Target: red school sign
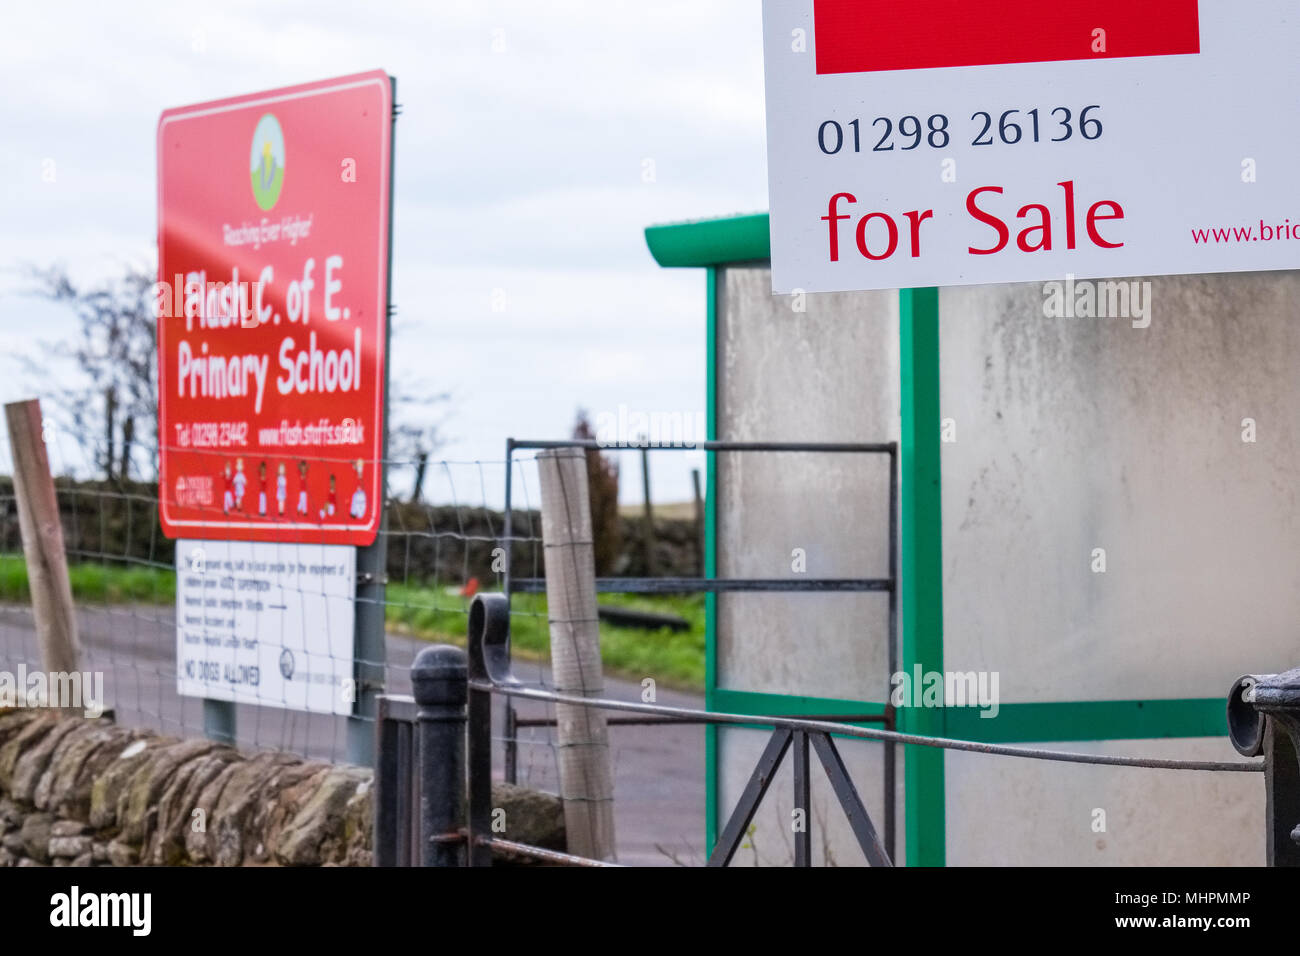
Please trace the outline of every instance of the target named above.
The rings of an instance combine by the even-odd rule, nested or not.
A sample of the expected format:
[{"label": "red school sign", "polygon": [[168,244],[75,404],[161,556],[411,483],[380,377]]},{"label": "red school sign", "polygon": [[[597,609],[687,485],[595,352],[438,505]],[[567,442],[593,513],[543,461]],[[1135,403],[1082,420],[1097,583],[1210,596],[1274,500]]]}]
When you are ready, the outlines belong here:
[{"label": "red school sign", "polygon": [[391,79],[381,70],[165,111],[158,126],[158,336],[161,523],[167,536],[366,545],[373,540],[379,526],[389,239],[393,103]]}]

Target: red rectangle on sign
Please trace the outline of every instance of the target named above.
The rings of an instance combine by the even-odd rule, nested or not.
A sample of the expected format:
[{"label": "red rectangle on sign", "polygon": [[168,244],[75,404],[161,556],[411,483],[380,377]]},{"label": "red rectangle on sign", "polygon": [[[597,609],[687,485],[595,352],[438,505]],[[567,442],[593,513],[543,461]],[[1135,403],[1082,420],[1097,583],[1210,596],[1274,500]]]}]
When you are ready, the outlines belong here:
[{"label": "red rectangle on sign", "polygon": [[1190,54],[1200,53],[1197,0],[813,0],[817,74],[829,74],[1074,60]]},{"label": "red rectangle on sign", "polygon": [[374,540],[379,526],[386,347],[392,129],[392,80],[381,70],[164,111],[157,129],[159,279],[156,300],[159,381],[160,515],[163,531],[172,537],[365,545]]}]

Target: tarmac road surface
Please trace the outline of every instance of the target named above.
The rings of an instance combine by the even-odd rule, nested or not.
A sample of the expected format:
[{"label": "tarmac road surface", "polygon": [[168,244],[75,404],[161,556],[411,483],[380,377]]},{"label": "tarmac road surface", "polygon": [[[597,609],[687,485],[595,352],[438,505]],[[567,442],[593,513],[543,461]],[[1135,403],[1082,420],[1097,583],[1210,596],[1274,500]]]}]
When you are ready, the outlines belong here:
[{"label": "tarmac road surface", "polygon": [[[612,726],[609,733],[614,764],[616,831],[619,862],[635,865],[703,864],[704,855],[705,767],[703,725]],[[77,606],[83,671],[103,671],[106,701],[122,726],[147,726],[175,736],[202,736],[202,701],[177,695],[175,668],[176,645],[174,608],[167,606]],[[341,762],[346,759],[345,718],[246,705],[237,706],[237,739],[243,749],[281,749]],[[0,669],[14,672],[20,662],[33,669],[41,661],[30,607],[0,604]],[[519,729],[518,782],[552,792],[558,791],[552,728]],[[386,688],[389,693],[410,694],[409,665],[424,642],[389,633]],[[549,667],[522,660],[515,665],[516,676],[525,683],[549,685]],[[493,749],[494,776],[501,779],[504,748],[501,740],[504,700],[497,697],[493,728],[497,741]],[[606,678],[606,697],[640,701],[642,688],[635,682]],[[703,708],[703,696],[659,688],[657,702],[672,706]],[[552,708],[536,701],[517,701],[520,717],[553,716]]]}]

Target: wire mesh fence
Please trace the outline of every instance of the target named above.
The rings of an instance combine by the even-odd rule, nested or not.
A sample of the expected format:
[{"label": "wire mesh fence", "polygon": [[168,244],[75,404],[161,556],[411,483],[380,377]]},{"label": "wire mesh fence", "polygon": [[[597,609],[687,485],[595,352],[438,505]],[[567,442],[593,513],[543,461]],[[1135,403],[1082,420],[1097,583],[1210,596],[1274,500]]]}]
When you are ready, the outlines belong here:
[{"label": "wire mesh fence", "polygon": [[[104,701],[118,722],[180,736],[204,733],[203,700],[177,693],[177,543],[161,534],[157,483],[127,480],[78,480],[58,476],[55,485],[76,610],[83,672],[103,673]],[[384,601],[388,654],[384,661],[357,661],[353,655],[334,663],[349,673],[359,664],[382,665],[385,688],[398,694],[409,690],[409,664],[421,640],[463,640],[467,601],[477,590],[500,588],[503,548],[514,547],[518,561],[540,565],[535,517],[525,511],[516,516],[514,541],[504,541],[500,508],[489,503],[489,488],[501,485],[503,461],[426,461],[422,500],[386,500],[387,595]],[[0,477],[0,656],[8,670],[38,670],[42,663],[33,615],[26,591],[26,572],[12,480]],[[241,702],[237,708],[237,743],[244,747],[286,750],[333,761],[345,760],[344,722],[336,716]],[[285,506],[284,484],[264,482],[256,492],[252,480],[237,509],[275,518]],[[45,442],[53,473],[63,475],[78,458],[54,434]],[[300,634],[258,634],[258,640],[299,648],[309,636]],[[12,458],[7,436],[0,435],[0,476],[12,473]],[[536,481],[524,462],[516,462],[518,486],[529,495]],[[536,621],[545,617],[538,608],[522,606],[517,613]],[[387,464],[396,476],[416,463],[395,461]],[[191,555],[180,554],[181,573],[190,567]],[[213,509],[226,512],[230,503],[216,500]],[[215,543],[206,556],[210,562],[221,550]],[[307,467],[328,466],[332,463],[313,461]]]},{"label": "wire mesh fence", "polygon": [[[87,457],[83,447],[52,429],[46,438],[73,592],[82,672],[102,675],[102,706],[123,726],[149,728],[173,737],[200,737],[206,732],[205,700],[178,692],[178,578],[191,570],[193,556],[161,533],[157,481],[67,478]],[[507,554],[517,576],[537,578],[544,576],[536,455],[517,452],[510,460],[513,507],[508,533],[502,507],[506,460],[389,460],[383,537],[386,553],[386,587],[383,602],[385,659],[363,660],[348,650],[316,665],[350,674],[366,667],[382,667],[384,693],[410,694],[410,662],[427,642],[464,643],[469,602],[475,593],[503,588]],[[644,827],[657,833],[639,847],[646,862],[665,862],[698,850],[703,796],[701,727],[626,727],[612,743],[614,770],[626,793],[645,795],[627,803],[626,811],[679,823]],[[0,671],[37,671],[42,665],[16,507],[9,436],[0,429]],[[279,750],[337,763],[348,762],[348,717],[256,703],[234,703],[234,743],[244,750]],[[495,705],[494,772],[501,777],[508,738],[518,784],[550,792],[559,790],[554,705],[527,702],[518,707],[522,727],[506,723],[503,700]],[[514,594],[511,603],[517,674],[528,687],[553,690],[548,663],[548,626],[544,594]],[[276,521],[280,511],[301,512],[294,482],[249,476],[240,502],[226,500],[220,477],[227,459],[218,455],[213,511],[222,513],[232,507]],[[302,633],[262,633],[257,640],[301,651],[311,636]],[[644,759],[646,751],[675,754],[692,766],[674,772]],[[697,694],[665,689],[666,700],[686,706],[701,703]],[[212,542],[203,557],[209,568],[222,564],[222,545]],[[333,468],[340,474],[354,463],[311,460],[306,467]],[[328,501],[307,503],[323,525]],[[683,801],[679,812],[659,813],[664,799]],[[340,481],[338,510],[350,491]],[[354,613],[355,595],[342,613]]]},{"label": "wire mesh fence", "polygon": [[[55,482],[81,648],[78,669],[103,678],[103,705],[117,723],[182,738],[211,734],[213,726],[204,697],[185,695],[178,663],[178,625],[186,622],[178,601],[195,561],[191,546],[164,536],[159,523],[159,484],[154,480],[72,478],[97,451],[50,428],[44,441]],[[502,590],[508,561],[518,578],[544,578],[536,452],[519,450],[507,460],[388,460],[383,541],[386,571],[382,605],[384,659],[366,659],[350,649],[331,651],[317,667],[349,673],[382,669],[382,693],[410,693],[410,662],[428,641],[463,644],[472,594]],[[702,853],[704,731],[702,726],[621,726],[611,741],[611,758],[621,794],[620,825],[630,859],[667,864]],[[280,750],[332,762],[348,762],[357,721],[373,737],[373,718],[240,701],[233,704],[234,743],[244,750]],[[8,435],[0,428],[0,671],[38,670],[43,661],[26,581]],[[328,509],[347,510],[351,485],[344,480],[355,463],[313,458],[304,464],[338,474],[336,499],[300,505],[295,459],[286,459],[285,480],[279,480],[278,460],[269,460],[264,477],[258,459],[250,459],[240,496],[221,474],[234,457],[213,454],[212,514],[234,510],[276,521],[283,510],[299,521],[301,510],[328,525]],[[511,778],[521,785],[552,793],[560,789],[555,705],[531,701],[516,703],[518,722],[506,720],[506,700],[494,701],[493,773],[503,779],[507,749],[515,766]],[[555,689],[550,677],[546,596],[541,593],[513,593],[510,600],[516,676],[540,692]],[[666,519],[668,536],[682,539],[679,572],[698,573],[694,526],[686,519]],[[669,678],[660,687],[660,700],[683,707],[703,704],[691,681]],[[287,631],[258,634],[257,640],[302,654],[311,634]],[[633,561],[620,572],[640,571],[641,517],[629,516],[623,537]],[[225,563],[221,542],[201,542],[208,571]],[[623,631],[620,638],[645,645],[669,639],[661,633]],[[511,473],[511,523],[503,519],[507,466]],[[616,695],[640,695],[640,677],[624,688],[614,679]],[[350,596],[337,613],[352,614],[364,599]],[[635,665],[625,665],[621,675],[643,674]],[[701,672],[704,641],[698,636]],[[702,628],[703,596],[697,597]]]}]

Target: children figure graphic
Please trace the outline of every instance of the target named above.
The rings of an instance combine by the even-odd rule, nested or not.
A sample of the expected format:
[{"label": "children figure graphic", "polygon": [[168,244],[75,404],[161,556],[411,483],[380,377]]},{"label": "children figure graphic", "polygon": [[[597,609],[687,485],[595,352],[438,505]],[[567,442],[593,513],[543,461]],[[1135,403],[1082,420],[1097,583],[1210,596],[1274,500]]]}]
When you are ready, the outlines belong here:
[{"label": "children figure graphic", "polygon": [[282,461],[278,466],[277,471],[276,496],[279,516],[284,517],[287,495],[287,487],[286,466]]},{"label": "children figure graphic", "polygon": [[363,473],[363,460],[359,459],[355,463],[355,469],[357,477],[357,486],[352,497],[350,511],[351,518],[360,519],[365,515],[367,506],[366,495],[362,485]]},{"label": "children figure graphic", "polygon": [[232,490],[232,467],[228,460],[224,465],[223,476],[223,514],[229,514],[234,505],[234,496]]},{"label": "children figure graphic", "polygon": [[308,512],[307,479],[307,464],[305,460],[300,460],[298,464],[299,480],[299,487],[297,511],[300,516],[306,516]]},{"label": "children figure graphic", "polygon": [[265,516],[267,512],[267,469],[266,462],[262,461],[259,465],[259,487],[258,510],[259,516]]},{"label": "children figure graphic", "polygon": [[236,458],[236,470],[233,480],[235,509],[242,512],[243,508],[243,501],[247,479],[244,473],[243,458]]},{"label": "children figure graphic", "polygon": [[335,476],[332,472],[329,477],[329,492],[326,505],[320,511],[320,516],[322,520],[328,517],[333,517],[336,510],[336,480]]}]

